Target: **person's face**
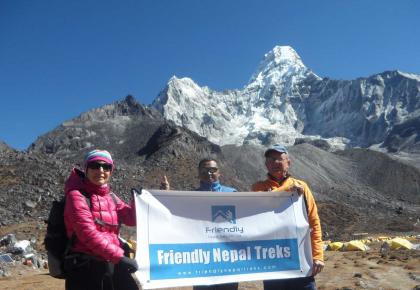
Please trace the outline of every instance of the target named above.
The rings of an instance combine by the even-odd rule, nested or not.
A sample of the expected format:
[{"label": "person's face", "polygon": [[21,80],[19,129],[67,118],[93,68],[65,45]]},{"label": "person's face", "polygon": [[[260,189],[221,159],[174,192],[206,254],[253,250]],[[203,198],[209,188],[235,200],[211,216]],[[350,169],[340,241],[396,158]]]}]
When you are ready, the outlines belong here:
[{"label": "person's face", "polygon": [[199,169],[199,177],[200,181],[204,182],[209,183],[215,182],[219,180],[220,174],[219,169],[216,162],[214,161],[207,161],[209,162],[204,162]]},{"label": "person's face", "polygon": [[93,161],[95,162],[90,162],[87,166],[87,170],[86,175],[89,181],[96,185],[101,186],[106,184],[109,182],[112,172],[112,165],[102,161]]},{"label": "person's face", "polygon": [[277,178],[281,178],[285,177],[288,171],[290,165],[290,161],[287,154],[274,151],[270,151],[267,156],[266,159],[265,164],[268,171],[268,173]]}]

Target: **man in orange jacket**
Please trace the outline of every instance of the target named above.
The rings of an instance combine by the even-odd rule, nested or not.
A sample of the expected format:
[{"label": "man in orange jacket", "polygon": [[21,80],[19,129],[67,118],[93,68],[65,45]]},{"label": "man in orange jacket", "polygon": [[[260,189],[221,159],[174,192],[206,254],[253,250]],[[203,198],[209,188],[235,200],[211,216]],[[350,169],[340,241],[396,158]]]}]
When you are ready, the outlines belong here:
[{"label": "man in orange jacket", "polygon": [[297,289],[316,289],[314,276],[321,272],[324,267],[323,254],[323,248],[321,228],[316,204],[313,196],[308,186],[305,182],[294,178],[288,172],[291,162],[286,147],[280,144],[276,144],[265,151],[265,164],[268,171],[267,179],[263,181],[259,181],[252,185],[252,191],[297,191],[304,196],[309,220],[311,240],[313,264],[312,271],[312,276],[308,277],[287,279],[271,280],[264,281],[264,290]]}]

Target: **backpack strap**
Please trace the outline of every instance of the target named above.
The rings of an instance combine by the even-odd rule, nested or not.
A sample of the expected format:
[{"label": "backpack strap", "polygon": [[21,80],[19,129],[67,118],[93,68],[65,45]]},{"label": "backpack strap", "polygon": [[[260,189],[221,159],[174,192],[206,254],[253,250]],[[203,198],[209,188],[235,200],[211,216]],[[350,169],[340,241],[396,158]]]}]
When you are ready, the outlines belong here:
[{"label": "backpack strap", "polygon": [[111,192],[109,193],[113,200],[115,205],[118,206],[119,204],[119,203],[115,194],[116,193]]},{"label": "backpack strap", "polygon": [[[119,227],[117,228],[120,229],[121,225],[120,221],[118,224],[111,224],[104,221],[101,219],[97,218],[93,220],[95,223],[101,226],[115,227]],[[111,192],[109,193],[116,207],[119,204],[116,196],[113,192]],[[85,197],[91,211],[92,211],[92,207],[91,203],[90,196],[84,194]]]},{"label": "backpack strap", "polygon": [[88,192],[82,191],[80,189],[80,191],[85,198],[86,202],[87,203],[90,210],[91,212],[92,210],[91,195],[92,194],[86,193]]},{"label": "backpack strap", "polygon": [[[67,242],[66,248],[64,252],[64,256],[67,256],[71,249],[76,239],[76,235],[73,231],[73,233],[71,237]],[[92,212],[92,207],[91,198],[90,200],[91,195],[85,191],[79,190],[85,198],[85,199],[90,211]]]},{"label": "backpack strap", "polygon": [[307,214],[309,217],[309,213],[308,206],[306,196],[304,193],[303,196],[304,201]]}]

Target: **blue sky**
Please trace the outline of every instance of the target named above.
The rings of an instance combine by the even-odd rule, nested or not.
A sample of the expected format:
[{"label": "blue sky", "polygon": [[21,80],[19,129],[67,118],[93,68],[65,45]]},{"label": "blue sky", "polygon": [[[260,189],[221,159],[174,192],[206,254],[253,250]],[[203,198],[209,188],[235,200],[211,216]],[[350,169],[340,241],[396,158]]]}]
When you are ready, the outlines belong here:
[{"label": "blue sky", "polygon": [[354,1],[326,0],[321,1],[305,0],[150,0],[101,1],[85,0],[0,0],[0,139],[16,149],[25,149],[41,135],[86,111],[122,99],[130,93],[142,104],[149,105],[164,87],[171,76],[189,77],[202,86],[206,85],[215,90],[234,89],[245,86],[264,54],[277,45],[290,45],[295,49],[307,66],[320,76],[336,79],[353,79],[395,69],[420,75],[420,0],[358,0]]}]

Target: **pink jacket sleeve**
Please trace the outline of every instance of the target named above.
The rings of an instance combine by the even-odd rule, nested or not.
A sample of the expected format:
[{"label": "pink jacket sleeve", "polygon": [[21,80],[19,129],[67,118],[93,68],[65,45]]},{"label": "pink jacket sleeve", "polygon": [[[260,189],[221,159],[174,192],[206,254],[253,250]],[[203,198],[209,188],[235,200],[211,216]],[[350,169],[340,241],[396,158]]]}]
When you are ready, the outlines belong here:
[{"label": "pink jacket sleeve", "polygon": [[136,224],[136,212],[134,199],[131,200],[130,205],[128,205],[124,202],[118,197],[114,194],[115,198],[116,198],[117,204],[116,204],[119,221],[126,225],[131,226],[135,226]]}]

